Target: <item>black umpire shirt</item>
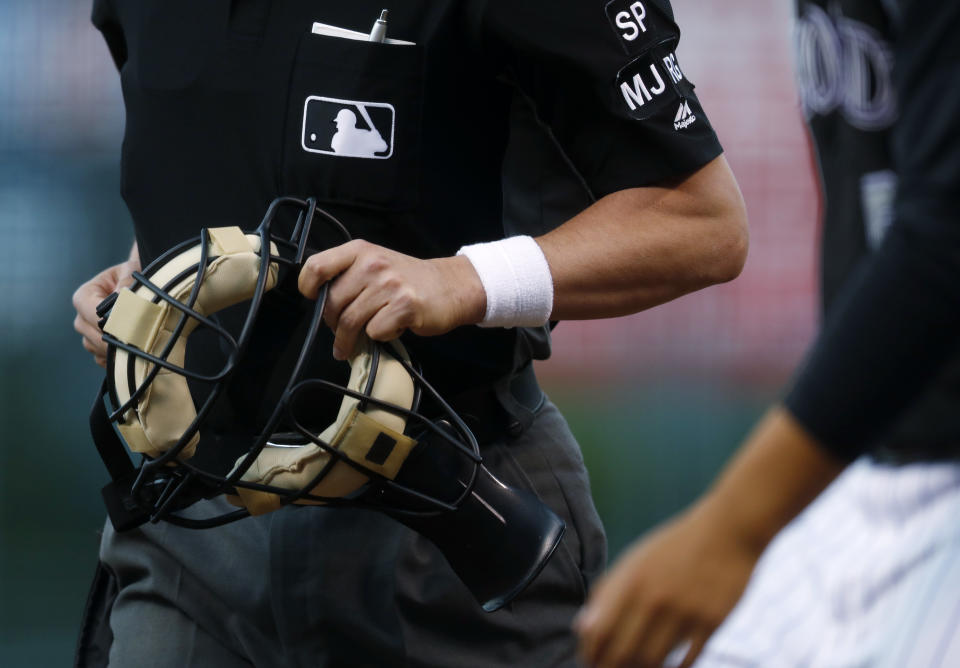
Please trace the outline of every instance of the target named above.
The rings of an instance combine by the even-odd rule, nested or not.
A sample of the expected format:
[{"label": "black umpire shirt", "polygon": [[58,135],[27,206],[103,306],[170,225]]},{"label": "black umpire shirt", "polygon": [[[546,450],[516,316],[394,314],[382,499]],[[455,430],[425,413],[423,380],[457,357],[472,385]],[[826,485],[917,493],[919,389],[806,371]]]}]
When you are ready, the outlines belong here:
[{"label": "black umpire shirt", "polygon": [[825,200],[822,259],[822,286],[826,319],[824,329],[787,400],[787,405],[814,436],[845,458],[870,449],[883,458],[906,460],[960,456],[960,200],[960,3],[886,0],[802,1],[798,3],[797,44],[798,88],[817,148]]},{"label": "black umpire shirt", "polygon": [[[720,154],[721,148],[675,52],[680,35],[667,0],[571,2],[495,0],[410,0],[389,7],[387,39],[413,43],[374,43],[363,39],[384,6],[383,0],[322,1],[318,0],[94,0],[93,21],[104,35],[120,73],[127,116],[122,152],[122,194],[133,216],[142,260],[145,264],[176,243],[197,235],[202,226],[256,227],[268,203],[277,195],[312,196],[343,220],[353,235],[421,258],[453,255],[461,245],[521,233],[538,234],[559,224],[600,197],[624,188],[654,184],[690,173]],[[429,340],[404,336],[428,377],[448,393],[490,382],[531,358],[549,354],[547,331],[465,328]]]}]

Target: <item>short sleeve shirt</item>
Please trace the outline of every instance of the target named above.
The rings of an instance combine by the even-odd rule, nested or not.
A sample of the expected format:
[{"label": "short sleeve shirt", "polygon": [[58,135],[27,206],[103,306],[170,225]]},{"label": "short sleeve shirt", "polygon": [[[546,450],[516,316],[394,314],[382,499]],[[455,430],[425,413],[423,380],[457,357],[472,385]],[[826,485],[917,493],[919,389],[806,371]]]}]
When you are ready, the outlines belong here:
[{"label": "short sleeve shirt", "polygon": [[[533,234],[556,226],[602,196],[624,188],[657,184],[688,175],[721,153],[720,145],[676,53],[680,35],[669,4],[662,0],[587,2],[413,0],[389,8],[385,43],[366,38],[383,5],[366,0],[348,2],[243,0],[198,3],[190,0],[94,0],[93,17],[119,67],[127,116],[122,155],[122,192],[132,214],[145,263],[207,226],[228,225],[255,228],[270,200],[279,195],[312,196],[343,221],[354,236],[423,258],[452,255],[460,246],[520,232]],[[517,353],[519,332],[466,327],[428,340],[406,335],[405,340],[441,387],[454,390],[489,382],[528,357],[549,352],[535,346]]]}]

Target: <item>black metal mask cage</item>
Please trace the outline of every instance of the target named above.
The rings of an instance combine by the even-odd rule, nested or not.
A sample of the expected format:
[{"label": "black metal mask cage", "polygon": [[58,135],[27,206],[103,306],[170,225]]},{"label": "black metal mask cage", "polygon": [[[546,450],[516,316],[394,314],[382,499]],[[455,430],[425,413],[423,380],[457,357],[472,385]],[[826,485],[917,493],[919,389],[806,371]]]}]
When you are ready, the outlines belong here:
[{"label": "black metal mask cage", "polygon": [[[217,257],[210,253],[210,235],[205,227],[197,237],[171,248],[141,272],[133,272],[133,289],[146,288],[154,304],[165,302],[179,314],[171,336],[156,355],[104,332],[103,337],[108,346],[108,372],[89,418],[94,441],[113,481],[102,491],[114,527],[120,531],[160,520],[191,528],[215,527],[250,515],[246,508],[208,518],[190,518],[178,513],[199,499],[234,493],[240,488],[276,495],[282,505],[302,503],[362,506],[381,509],[399,518],[427,517],[458,509],[474,488],[482,460],[476,438],[462,420],[405,356],[398,344],[372,344],[370,362],[372,370],[362,391],[326,379],[306,377],[306,368],[315,350],[327,293],[327,284],[320,289],[294,368],[274,409],[260,432],[250,434],[250,448],[227,476],[207,470],[183,456],[246,353],[267,288],[271,266],[281,274],[298,273],[308,253],[308,238],[318,214],[344,243],[352,237],[337,218],[317,206],[315,200],[284,197],[273,200],[255,233],[260,242],[260,258],[256,282],[240,332],[235,336],[209,315],[204,315],[195,308],[209,266]],[[307,426],[300,408],[306,395],[318,391],[356,399],[363,410],[370,405],[403,417],[407,433],[418,442],[414,450],[430,449],[428,470],[452,478],[456,484],[431,488],[421,466],[420,475],[388,477],[351,458]],[[211,388],[196,410],[196,415],[174,444],[157,457],[143,454],[134,466],[117,428],[131,411],[136,411],[161,368]],[[330,455],[326,464],[303,487],[293,489],[241,479],[274,436],[278,425],[292,426],[299,443],[313,443]],[[222,367],[214,373],[200,373],[170,361],[169,356],[191,320],[191,326],[210,330],[228,353]],[[386,355],[400,363],[415,384],[411,406],[401,406],[370,396],[379,365]],[[369,480],[357,493],[336,497],[311,493],[339,462],[351,467]],[[199,260],[159,286],[152,281],[158,269],[199,244]],[[121,402],[115,386],[118,350],[123,351],[130,396]],[[296,213],[296,222],[289,238],[274,233],[279,213],[288,209]],[[118,298],[116,292],[97,307],[102,329]],[[195,276],[187,299],[175,299],[169,291]],[[422,396],[428,396],[438,415],[431,419],[419,411]],[[135,381],[134,365],[138,359],[150,365],[142,382]]]}]

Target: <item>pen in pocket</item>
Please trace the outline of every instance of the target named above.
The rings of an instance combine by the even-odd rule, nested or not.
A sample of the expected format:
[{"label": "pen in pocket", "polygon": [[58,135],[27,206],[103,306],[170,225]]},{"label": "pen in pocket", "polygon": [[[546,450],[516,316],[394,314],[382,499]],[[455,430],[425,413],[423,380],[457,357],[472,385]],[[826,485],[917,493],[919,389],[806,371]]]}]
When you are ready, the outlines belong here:
[{"label": "pen in pocket", "polygon": [[386,35],[388,9],[383,9],[378,19],[374,22],[369,35],[369,41],[374,42],[384,42]]},{"label": "pen in pocket", "polygon": [[376,42],[391,45],[415,45],[415,42],[386,37],[387,20],[388,10],[384,9],[368,33],[348,29],[318,22],[313,23],[311,33],[318,35],[352,40]]}]

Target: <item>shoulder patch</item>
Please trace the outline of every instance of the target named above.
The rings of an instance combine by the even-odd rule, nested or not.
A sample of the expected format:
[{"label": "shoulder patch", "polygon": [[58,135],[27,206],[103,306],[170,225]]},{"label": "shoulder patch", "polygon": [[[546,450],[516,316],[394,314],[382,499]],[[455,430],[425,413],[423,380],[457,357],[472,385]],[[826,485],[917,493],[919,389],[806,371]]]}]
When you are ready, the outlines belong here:
[{"label": "shoulder patch", "polygon": [[651,48],[671,41],[674,47],[679,40],[680,31],[673,19],[660,5],[650,0],[610,0],[605,6],[605,12],[621,46],[628,55],[638,54]]},{"label": "shoulder patch", "polygon": [[[693,85],[686,79],[679,66],[675,53],[666,49],[653,49],[633,59],[617,73],[615,83],[617,96],[621,101],[624,111],[630,116],[638,120],[645,120],[669,108],[672,115],[677,109],[677,104],[681,103],[681,113],[683,108],[683,102],[693,89]],[[678,114],[677,122],[681,120],[682,113]]]}]

